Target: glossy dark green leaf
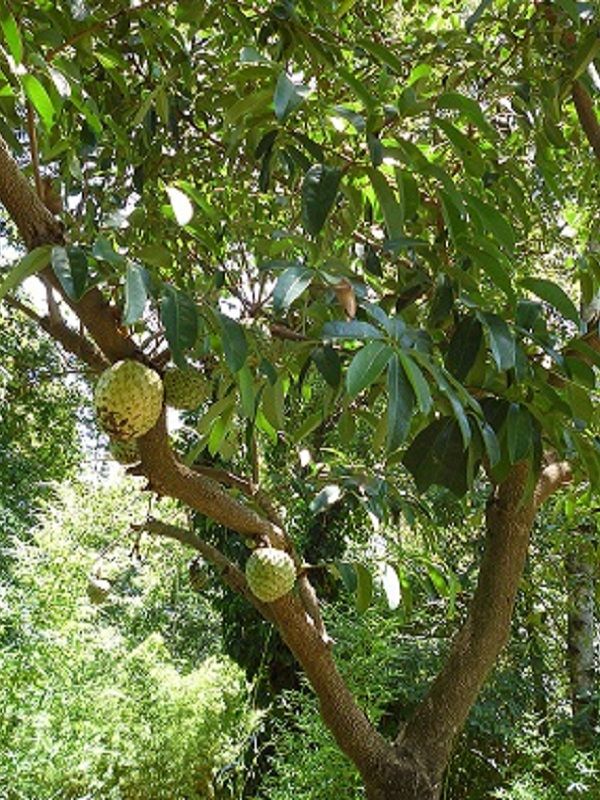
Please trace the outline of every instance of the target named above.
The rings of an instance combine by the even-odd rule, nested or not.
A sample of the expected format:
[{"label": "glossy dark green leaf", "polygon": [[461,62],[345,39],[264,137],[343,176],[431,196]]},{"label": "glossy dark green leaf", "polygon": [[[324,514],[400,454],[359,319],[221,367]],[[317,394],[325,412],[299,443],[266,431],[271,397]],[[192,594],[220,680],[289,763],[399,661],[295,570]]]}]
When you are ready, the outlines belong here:
[{"label": "glossy dark green leaf", "polygon": [[350,396],[354,397],[377,379],[387,364],[393,352],[389,346],[382,342],[369,342],[355,354],[349,366],[346,378],[347,389]]},{"label": "glossy dark green leaf", "polygon": [[355,569],[352,563],[336,561],[334,562],[334,566],[346,589],[350,593],[355,593],[357,586],[357,577]]},{"label": "glossy dark green leaf", "polygon": [[53,269],[65,292],[72,300],[79,300],[86,290],[88,282],[88,262],[85,254],[80,248],[66,248],[57,246],[52,249],[51,261]]},{"label": "glossy dark green leaf", "polygon": [[195,302],[185,293],[169,285],[164,285],[162,293],[160,308],[161,320],[174,362],[180,366],[185,364],[183,354],[186,349],[190,349],[195,345],[198,333],[198,312]]},{"label": "glossy dark green leaf", "polygon": [[428,384],[420,368],[410,356],[404,352],[399,352],[398,356],[406,376],[413,389],[419,410],[424,414],[428,414],[432,407],[433,401]]},{"label": "glossy dark green leaf", "polygon": [[227,363],[232,372],[236,372],[242,368],[246,361],[248,350],[248,346],[246,336],[243,328],[237,321],[222,313],[218,313],[218,319],[220,324],[222,337],[222,345]]},{"label": "glossy dark green leaf", "polygon": [[123,325],[132,325],[142,317],[148,297],[147,285],[149,280],[145,269],[136,264],[128,263],[127,268],[125,286],[125,305],[123,319]]},{"label": "glossy dark green leaf", "polygon": [[458,496],[463,496],[468,489],[467,471],[468,451],[464,448],[462,435],[458,425],[454,419],[444,418],[434,421],[418,434],[406,452],[402,462],[412,475],[419,491],[423,492],[435,484],[446,487]]},{"label": "glossy dark green leaf", "polygon": [[394,354],[389,363],[387,384],[388,394],[388,408],[386,449],[390,452],[398,448],[405,440],[411,425],[413,411],[415,406],[415,395],[398,356]]},{"label": "glossy dark green leaf", "polygon": [[336,199],[342,172],[336,168],[321,164],[316,164],[311,167],[305,175],[302,187],[302,217],[304,228],[309,234],[316,236],[322,229]]},{"label": "glossy dark green leaf", "polygon": [[283,272],[278,278],[273,293],[273,302],[275,311],[279,312],[287,310],[292,303],[299,297],[310,283],[314,275],[314,272],[305,267],[299,265],[290,267]]},{"label": "glossy dark green leaf", "polygon": [[497,366],[500,371],[505,371],[514,368],[516,356],[515,340],[507,324],[502,318],[497,315],[486,312],[479,312],[478,316],[485,327],[487,331],[492,354]]},{"label": "glossy dark green leaf", "polygon": [[311,357],[319,371],[326,381],[333,389],[337,389],[340,383],[342,374],[341,367],[341,363],[338,355],[334,349],[330,346],[316,347],[311,353]]},{"label": "glossy dark green leaf", "polygon": [[453,148],[463,163],[466,171],[470,175],[477,178],[481,178],[485,171],[485,162],[475,140],[469,138],[447,120],[436,118],[435,123],[444,133],[450,142]]},{"label": "glossy dark green leaf", "polygon": [[477,127],[490,141],[496,142],[498,136],[495,130],[486,119],[481,107],[477,101],[472,98],[457,92],[445,92],[437,99],[437,108],[454,109],[458,111]]},{"label": "glossy dark green leaf", "polygon": [[541,278],[526,278],[520,283],[524,288],[530,291],[555,308],[567,319],[568,319],[579,325],[580,319],[577,309],[571,300],[562,288],[555,283],[549,280]]},{"label": "glossy dark green leaf", "polygon": [[525,406],[517,403],[511,403],[508,413],[506,434],[507,438],[508,454],[510,462],[514,464],[520,461],[530,454],[533,446],[533,429],[531,413]]},{"label": "glossy dark green leaf", "polygon": [[92,254],[96,259],[101,260],[116,266],[122,265],[125,260],[123,256],[115,251],[112,243],[105,236],[99,236],[94,243],[92,250]]},{"label": "glossy dark green leaf", "polygon": [[374,339],[382,339],[384,335],[382,331],[369,323],[358,320],[352,320],[350,321],[334,321],[325,323],[322,330],[322,337],[325,339],[367,340]]},{"label": "glossy dark green leaf", "polygon": [[463,381],[475,363],[481,345],[483,334],[482,326],[476,317],[469,316],[462,319],[455,331],[450,342],[446,358],[446,365],[448,369],[458,380]]}]

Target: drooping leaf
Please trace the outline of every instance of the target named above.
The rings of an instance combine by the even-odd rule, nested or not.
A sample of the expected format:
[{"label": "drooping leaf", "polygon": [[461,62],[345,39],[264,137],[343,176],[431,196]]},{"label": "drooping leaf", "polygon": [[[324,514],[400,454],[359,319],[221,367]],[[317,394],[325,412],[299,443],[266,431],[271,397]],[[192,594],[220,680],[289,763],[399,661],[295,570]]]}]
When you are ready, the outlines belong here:
[{"label": "drooping leaf", "polygon": [[299,265],[290,267],[283,272],[278,278],[273,293],[273,301],[275,312],[285,311],[298,298],[310,283],[314,275],[313,271],[305,267]]},{"label": "drooping leaf", "polygon": [[516,351],[515,340],[506,322],[498,315],[486,312],[479,312],[478,316],[485,327],[487,331],[492,354],[497,366],[500,371],[505,371],[514,368],[516,359]]},{"label": "drooping leaf", "polygon": [[446,358],[446,365],[449,371],[460,381],[464,380],[474,364],[480,349],[483,333],[481,324],[475,316],[468,316],[463,318],[457,327],[450,342]]},{"label": "drooping leaf", "polygon": [[86,290],[88,282],[88,261],[84,251],[78,248],[67,248],[56,246],[52,248],[51,259],[52,268],[67,296],[74,300],[79,300]]},{"label": "drooping leaf", "polygon": [[232,372],[237,372],[244,364],[246,360],[248,352],[248,346],[246,336],[243,328],[238,322],[227,315],[219,312],[218,317],[221,329],[223,348],[226,360]]},{"label": "drooping leaf", "polygon": [[311,352],[311,357],[319,371],[326,381],[333,389],[337,389],[341,380],[341,364],[339,356],[332,347],[326,346],[316,348]]},{"label": "drooping leaf", "polygon": [[348,394],[353,397],[360,393],[363,389],[372,384],[381,373],[387,364],[393,352],[389,345],[382,342],[370,342],[356,353],[349,366],[346,378]]},{"label": "drooping leaf", "polygon": [[566,318],[578,324],[580,320],[578,312],[572,301],[561,287],[555,283],[547,279],[539,278],[527,278],[520,282],[524,288],[530,291],[555,308]]},{"label": "drooping leaf", "polygon": [[164,328],[166,337],[175,363],[181,366],[185,365],[183,354],[185,350],[194,346],[198,333],[198,312],[195,302],[185,293],[166,284],[163,288],[160,306],[161,321]]},{"label": "drooping leaf", "polygon": [[508,452],[510,463],[515,464],[530,454],[533,444],[533,429],[531,413],[525,406],[517,403],[511,403],[508,411],[507,422],[507,440]]},{"label": "drooping leaf", "polygon": [[275,115],[279,121],[284,121],[289,114],[301,104],[303,97],[295,83],[294,83],[283,70],[279,76],[277,81],[273,100],[274,104]]},{"label": "drooping leaf", "polygon": [[315,164],[309,169],[304,178],[302,189],[302,218],[304,227],[309,234],[316,236],[322,229],[336,199],[341,176],[341,170],[322,164]]},{"label": "drooping leaf", "polygon": [[125,305],[123,319],[123,324],[127,326],[133,324],[142,317],[148,297],[147,284],[148,286],[148,276],[146,270],[142,267],[136,264],[128,263],[127,268],[125,286]]},{"label": "drooping leaf", "polygon": [[420,492],[424,492],[431,486],[435,484],[446,487],[458,496],[463,496],[468,488],[468,452],[464,447],[461,431],[456,421],[449,418],[442,418],[434,421],[418,434],[406,452],[402,462],[411,473]]},{"label": "drooping leaf", "polygon": [[419,410],[424,414],[428,414],[432,407],[433,401],[429,387],[425,378],[420,368],[410,356],[404,352],[399,352],[399,358],[404,371],[411,385],[414,392]]},{"label": "drooping leaf", "polygon": [[21,35],[17,23],[15,19],[3,2],[0,6],[0,25],[6,42],[10,51],[12,57],[17,65],[21,64],[23,53],[23,45]]},{"label": "drooping leaf", "polygon": [[29,74],[25,74],[21,76],[22,85],[28,98],[40,116],[47,130],[53,128],[56,111],[51,99],[43,85],[34,75]]},{"label": "drooping leaf", "polygon": [[388,234],[387,239],[395,241],[402,239],[404,228],[404,217],[402,209],[392,189],[388,183],[384,175],[379,170],[371,169],[369,175],[371,182],[381,208]]},{"label": "drooping leaf", "polygon": [[192,203],[185,193],[176,187],[167,185],[166,189],[174,216],[177,222],[180,226],[184,226],[191,222],[194,214],[194,209]]},{"label": "drooping leaf", "polygon": [[387,563],[383,565],[383,570],[381,576],[382,584],[387,601],[390,610],[395,610],[399,607],[401,600],[401,590],[400,583],[397,571],[392,564]]},{"label": "drooping leaf", "polygon": [[388,394],[387,438],[386,445],[388,452],[395,450],[403,443],[410,428],[415,402],[415,395],[398,356],[394,354],[389,363],[387,384]]},{"label": "drooping leaf", "polygon": [[34,249],[21,259],[17,265],[12,268],[0,286],[0,300],[22,283],[25,279],[37,273],[46,267],[50,261],[52,249],[52,245],[44,245]]}]

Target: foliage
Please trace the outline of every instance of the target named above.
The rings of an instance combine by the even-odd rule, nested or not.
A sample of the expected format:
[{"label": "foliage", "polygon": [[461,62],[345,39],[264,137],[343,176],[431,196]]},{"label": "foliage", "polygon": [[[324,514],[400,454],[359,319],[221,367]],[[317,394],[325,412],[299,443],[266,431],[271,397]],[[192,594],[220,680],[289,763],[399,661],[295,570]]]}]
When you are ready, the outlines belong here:
[{"label": "foliage", "polygon": [[[0,731],[3,744],[0,766],[1,784],[10,788],[7,798],[108,797],[118,800],[141,798],[205,798],[212,795],[215,772],[234,759],[256,719],[247,702],[246,686],[239,669],[219,653],[219,631],[207,604],[184,587],[185,564],[156,543],[142,542],[137,560],[128,555],[132,541],[124,542],[133,509],[144,510],[145,501],[131,485],[99,489],[78,485],[63,488],[44,511],[31,543],[14,542],[15,556],[9,578],[2,586],[0,613],[0,701],[4,710]],[[107,576],[113,585],[106,607],[91,606],[85,591],[89,572]],[[112,547],[99,559],[100,546],[112,542]]]}]

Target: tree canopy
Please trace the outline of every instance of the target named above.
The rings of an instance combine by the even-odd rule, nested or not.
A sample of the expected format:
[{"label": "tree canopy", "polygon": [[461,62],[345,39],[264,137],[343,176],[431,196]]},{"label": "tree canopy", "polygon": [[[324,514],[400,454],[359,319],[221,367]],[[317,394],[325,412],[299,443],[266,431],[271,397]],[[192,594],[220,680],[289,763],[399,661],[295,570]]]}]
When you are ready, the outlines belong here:
[{"label": "tree canopy", "polygon": [[[419,797],[437,797],[453,741],[506,638],[533,520],[541,504],[568,479],[597,488],[600,476],[596,371],[600,362],[598,212],[600,126],[597,120],[599,23],[594,7],[570,0],[554,3],[505,0],[496,3],[362,2],[58,2],[3,5],[0,89],[0,198],[8,213],[6,233],[21,241],[28,253],[6,273],[0,296],[22,309],[14,290],[27,275],[39,274],[49,290],[47,313],[28,308],[28,315],[95,374],[119,359],[137,359],[162,374],[167,364],[200,368],[208,386],[205,402],[188,414],[175,442],[168,438],[165,416],[139,442],[140,464],[130,470],[147,478],[149,490],[169,496],[256,544],[286,549],[296,561],[298,593],[263,605],[252,596],[240,568],[245,557],[184,528],[149,519],[147,529],[194,547],[218,567],[226,582],[276,624],[319,695],[323,717],[364,778],[369,798],[416,797],[396,787],[406,774]],[[473,604],[446,663],[425,700],[400,729],[393,747],[366,720],[336,670],[294,524],[275,464],[278,458],[301,469],[316,463],[312,512],[325,511],[345,493],[355,496],[379,530],[410,519],[417,495],[437,485],[460,497],[491,485],[485,521],[487,543]],[[355,569],[354,579],[367,600],[371,579]]]}]

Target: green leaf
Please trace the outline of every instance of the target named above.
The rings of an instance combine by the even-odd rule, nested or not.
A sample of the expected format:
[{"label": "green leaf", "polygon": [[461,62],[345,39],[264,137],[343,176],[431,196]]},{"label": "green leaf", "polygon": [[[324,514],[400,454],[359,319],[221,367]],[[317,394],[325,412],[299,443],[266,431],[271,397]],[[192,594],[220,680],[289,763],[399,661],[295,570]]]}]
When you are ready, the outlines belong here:
[{"label": "green leaf", "polygon": [[328,339],[367,340],[376,339],[383,339],[384,333],[369,323],[356,320],[350,321],[333,321],[325,323],[322,330],[322,338]]},{"label": "green leaf", "polygon": [[273,293],[273,301],[275,312],[285,311],[298,298],[310,283],[314,275],[314,271],[302,266],[293,266],[286,269],[279,277],[275,285]]},{"label": "green leaf", "polygon": [[389,345],[382,342],[370,342],[356,353],[349,366],[346,378],[347,387],[349,395],[353,397],[357,395],[365,388],[374,382],[386,366],[393,352]]},{"label": "green leaf", "polygon": [[52,245],[43,245],[31,251],[14,267],[11,270],[0,286],[0,300],[1,300],[27,278],[37,273],[46,267],[50,261],[52,249]]},{"label": "green leaf", "polygon": [[12,57],[17,65],[21,63],[23,55],[23,45],[21,35],[15,19],[8,9],[3,4],[0,8],[0,23],[4,36]]},{"label": "green leaf", "polygon": [[163,287],[160,309],[161,320],[173,359],[180,366],[184,366],[183,351],[195,345],[198,333],[198,314],[195,302],[185,293],[169,285]]},{"label": "green leaf", "polygon": [[237,321],[219,311],[217,316],[221,327],[222,339],[222,344],[226,360],[232,372],[236,372],[243,367],[247,357],[248,351],[248,346],[244,329]]},{"label": "green leaf", "polygon": [[338,484],[328,484],[314,497],[309,506],[310,510],[314,515],[325,511],[340,500],[344,493]]},{"label": "green leaf", "polygon": [[387,239],[395,241],[402,239],[404,227],[404,218],[402,209],[385,177],[379,170],[373,169],[369,169],[369,174],[370,180],[381,208],[387,230]]},{"label": "green leaf", "polygon": [[509,409],[506,423],[507,427],[506,433],[509,459],[511,464],[515,464],[530,454],[533,444],[533,428],[531,412],[524,406],[517,403],[511,403]]},{"label": "green leaf", "polygon": [[415,402],[415,395],[397,354],[394,354],[391,359],[388,371],[388,403],[387,436],[386,446],[389,453],[395,450],[404,442],[410,428]]},{"label": "green leaf", "polygon": [[323,423],[323,411],[318,411],[308,416],[300,426],[293,434],[292,438],[295,443],[297,443],[310,434]]},{"label": "green leaf", "polygon": [[475,141],[466,136],[456,127],[446,120],[435,117],[435,123],[445,134],[457,154],[462,161],[468,174],[480,179],[485,171],[485,163]]},{"label": "green leaf", "polygon": [[148,296],[147,290],[148,276],[145,269],[135,264],[128,264],[127,268],[125,286],[125,306],[123,320],[123,324],[127,326],[131,325],[142,317],[146,304]]},{"label": "green leaf", "polygon": [[311,167],[305,175],[302,187],[302,217],[304,228],[309,234],[316,236],[322,229],[336,199],[342,171],[322,164],[316,164]]},{"label": "green leaf", "polygon": [[244,115],[253,113],[258,110],[264,110],[268,108],[272,99],[272,93],[271,89],[265,89],[249,95],[246,95],[229,107],[225,114],[225,122],[231,125],[235,124]]},{"label": "green leaf", "polygon": [[562,314],[563,317],[570,320],[579,325],[580,321],[579,313],[571,300],[561,287],[549,280],[540,278],[527,278],[521,281],[522,287],[530,291],[543,300],[551,305]]},{"label": "green leaf", "polygon": [[334,566],[346,589],[350,593],[355,593],[357,586],[357,574],[354,565],[350,563],[336,561],[338,562],[334,562]]},{"label": "green leaf", "polygon": [[277,431],[285,429],[284,402],[283,382],[279,379],[274,383],[267,381],[262,394],[262,406],[263,412],[267,420],[273,427]]},{"label": "green leaf", "polygon": [[575,53],[570,59],[571,67],[571,77],[569,81],[569,85],[586,71],[591,62],[600,54],[600,28],[595,24],[582,38]]},{"label": "green leaf", "polygon": [[280,121],[284,121],[289,114],[301,104],[303,97],[295,83],[291,80],[284,71],[281,72],[277,81],[274,96],[274,108],[276,117]]},{"label": "green leaf", "polygon": [[52,247],[51,260],[52,267],[63,289],[69,298],[76,301],[80,299],[86,290],[88,283],[88,264],[87,257],[82,249],[76,248]]},{"label": "green leaf", "polygon": [[462,435],[459,427],[454,419],[442,418],[433,422],[418,434],[406,452],[402,462],[411,473],[420,492],[424,492],[431,486],[435,484],[446,487],[459,497],[464,495],[468,487],[467,473],[468,459],[468,451],[464,448]]},{"label": "green leaf", "polygon": [[428,414],[432,407],[433,402],[428,384],[419,366],[405,352],[399,352],[398,356],[407,378],[413,389],[419,409],[423,414]]},{"label": "green leaf", "polygon": [[24,74],[20,79],[26,94],[28,98],[40,116],[47,130],[49,130],[53,127],[55,115],[55,109],[51,99],[46,90],[39,80],[34,76],[30,74]]},{"label": "green leaf", "polygon": [[457,110],[478,127],[481,132],[492,142],[496,142],[498,138],[498,134],[486,119],[479,104],[473,99],[457,92],[448,92],[443,94],[438,98],[437,103],[438,108]]},{"label": "green leaf", "polygon": [[391,50],[383,45],[368,39],[360,39],[354,44],[364,50],[389,67],[395,72],[402,74],[405,70],[405,66]]},{"label": "green leaf", "polygon": [[450,342],[446,358],[446,365],[449,371],[460,381],[464,380],[475,363],[481,344],[483,336],[482,326],[474,316],[469,316],[462,319],[456,329]]},{"label": "green leaf", "polygon": [[487,312],[478,312],[478,317],[485,327],[488,333],[491,352],[497,366],[500,371],[505,371],[514,368],[516,359],[516,349],[515,340],[506,322],[500,316]]},{"label": "green leaf", "polygon": [[494,0],[482,0],[470,16],[466,19],[465,24],[465,29],[469,34],[480,19],[485,11],[493,4]]},{"label": "green leaf", "polygon": [[238,384],[240,392],[241,408],[244,417],[250,420],[254,420],[256,407],[256,395],[252,373],[248,366],[244,365],[237,373]]},{"label": "green leaf", "polygon": [[98,236],[92,248],[92,253],[93,257],[99,260],[105,261],[115,266],[122,266],[125,257],[115,251],[112,243],[105,236]]},{"label": "green leaf", "polygon": [[511,225],[498,209],[480,200],[479,198],[472,195],[464,195],[467,205],[472,213],[477,217],[485,230],[492,234],[500,246],[505,248],[510,254],[514,249],[516,237],[513,229]]},{"label": "green leaf", "polygon": [[373,580],[370,572],[363,564],[356,562],[354,566],[356,573],[357,584],[356,591],[356,608],[359,613],[364,613],[369,607],[372,601],[373,595]]},{"label": "green leaf", "polygon": [[330,346],[316,347],[311,353],[311,357],[319,371],[326,381],[333,389],[337,389],[341,380],[341,363],[338,355],[334,349]]}]

